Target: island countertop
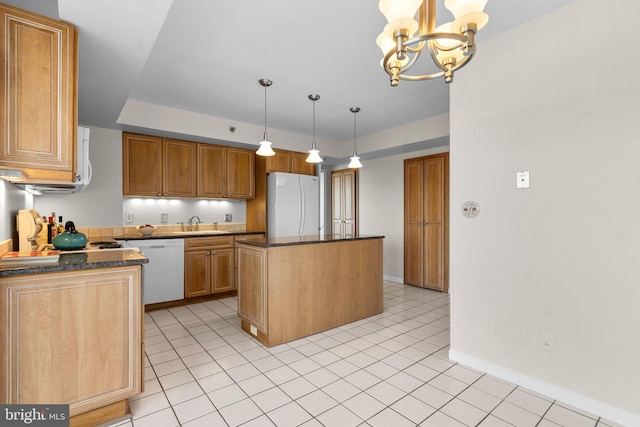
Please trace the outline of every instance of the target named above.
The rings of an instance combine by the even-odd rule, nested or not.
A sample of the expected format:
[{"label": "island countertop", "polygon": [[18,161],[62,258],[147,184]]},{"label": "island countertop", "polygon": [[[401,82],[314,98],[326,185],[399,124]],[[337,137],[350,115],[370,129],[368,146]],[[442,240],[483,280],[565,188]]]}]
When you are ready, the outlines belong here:
[{"label": "island countertop", "polygon": [[331,235],[318,234],[314,235],[296,236],[274,237],[258,237],[244,239],[238,238],[237,243],[245,244],[265,248],[282,246],[305,245],[311,244],[330,243],[345,241],[350,241],[374,239],[383,239],[385,236],[375,235],[364,235],[360,234],[352,235]]},{"label": "island countertop", "polygon": [[65,271],[117,267],[132,265],[138,265],[148,263],[148,259],[139,252],[134,250],[101,250],[101,251],[61,253],[57,262],[31,263],[22,263],[18,265],[0,263],[0,277]]}]

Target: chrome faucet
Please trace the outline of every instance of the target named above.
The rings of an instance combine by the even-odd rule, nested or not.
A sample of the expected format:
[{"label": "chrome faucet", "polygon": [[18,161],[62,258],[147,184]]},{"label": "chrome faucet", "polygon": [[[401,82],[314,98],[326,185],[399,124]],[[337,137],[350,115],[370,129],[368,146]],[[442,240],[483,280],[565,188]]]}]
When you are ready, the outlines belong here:
[{"label": "chrome faucet", "polygon": [[[199,230],[199,225],[201,222],[200,218],[196,215],[195,215],[191,217],[188,222],[189,230],[190,231],[197,231]],[[193,225],[193,220],[196,219],[195,228],[195,230],[194,230]]]}]

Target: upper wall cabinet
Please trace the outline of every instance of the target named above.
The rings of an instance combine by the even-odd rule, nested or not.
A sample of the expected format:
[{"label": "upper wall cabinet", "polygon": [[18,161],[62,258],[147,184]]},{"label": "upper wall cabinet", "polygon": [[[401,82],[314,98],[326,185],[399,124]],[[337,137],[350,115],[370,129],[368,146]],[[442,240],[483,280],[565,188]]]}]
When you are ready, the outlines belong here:
[{"label": "upper wall cabinet", "polygon": [[75,148],[77,121],[77,32],[74,26],[0,3],[0,47],[1,51],[0,82],[0,126],[1,131],[0,158],[0,169],[21,169],[29,177],[73,182],[75,173]]},{"label": "upper wall cabinet", "polygon": [[129,196],[172,197],[196,197],[196,144],[187,142],[156,137],[124,133],[123,138],[123,194]]},{"label": "upper wall cabinet", "polygon": [[253,151],[242,149],[198,143],[197,196],[207,198],[219,198],[250,199],[255,196],[255,155]]},{"label": "upper wall cabinet", "polygon": [[283,150],[275,149],[276,155],[274,156],[266,157],[266,173],[281,172],[301,174],[312,175],[316,175],[316,165],[313,163],[307,163],[306,160],[308,154]]},{"label": "upper wall cabinet", "polygon": [[142,135],[123,133],[123,195],[128,196],[159,197],[185,197],[250,199],[255,196],[255,153],[249,150]]}]

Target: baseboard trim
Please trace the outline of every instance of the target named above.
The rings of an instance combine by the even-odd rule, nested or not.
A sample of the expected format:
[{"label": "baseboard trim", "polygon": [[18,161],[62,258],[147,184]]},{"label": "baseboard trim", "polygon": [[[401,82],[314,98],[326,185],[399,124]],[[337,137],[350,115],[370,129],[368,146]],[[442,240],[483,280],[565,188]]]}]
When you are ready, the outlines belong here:
[{"label": "baseboard trim", "polygon": [[634,413],[607,403],[600,401],[530,375],[525,374],[465,353],[451,349],[449,353],[449,358],[459,363],[509,382],[514,383],[538,393],[555,399],[620,424],[632,426],[640,425],[640,413]]}]

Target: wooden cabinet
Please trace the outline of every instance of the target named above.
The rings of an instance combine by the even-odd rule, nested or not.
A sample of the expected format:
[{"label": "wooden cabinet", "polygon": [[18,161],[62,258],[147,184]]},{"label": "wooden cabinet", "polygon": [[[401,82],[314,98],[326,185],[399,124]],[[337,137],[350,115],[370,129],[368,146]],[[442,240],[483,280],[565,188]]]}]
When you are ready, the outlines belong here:
[{"label": "wooden cabinet", "polygon": [[238,257],[238,240],[243,240],[247,239],[264,237],[264,233],[254,234],[238,235],[234,237],[234,258],[235,266],[234,275],[235,289],[239,288],[238,287],[238,264],[239,266]]},{"label": "wooden cabinet", "polygon": [[0,402],[11,404],[69,404],[71,416],[106,407],[141,393],[143,369],[143,309],[141,297],[141,266],[123,267],[0,277],[0,363],[3,374],[0,378]]},{"label": "wooden cabinet", "polygon": [[135,134],[123,133],[123,194],[127,196],[172,197],[196,197],[196,144],[188,142]]},{"label": "wooden cabinet", "polygon": [[448,153],[404,160],[404,258],[404,280],[406,284],[448,292],[448,198],[449,178]]},{"label": "wooden cabinet", "polygon": [[199,143],[198,146],[197,197],[216,198],[249,199],[255,197],[255,153],[249,150]]},{"label": "wooden cabinet", "polygon": [[0,3],[0,40],[1,46],[0,87],[0,168],[22,170],[29,178],[57,180],[75,182],[77,121],[77,32],[74,26]]},{"label": "wooden cabinet", "polygon": [[302,174],[311,175],[316,175],[316,164],[305,162],[309,154],[277,149],[275,149],[276,155],[263,158],[266,160],[266,173],[279,172]]},{"label": "wooden cabinet", "polygon": [[185,291],[185,298],[204,296],[222,292],[232,291],[236,289],[235,283],[234,240],[233,236],[226,237],[202,237],[185,239],[185,255],[184,262],[185,277],[184,281]]},{"label": "wooden cabinet", "polygon": [[307,242],[303,244],[258,246],[242,243],[238,244],[238,314],[242,320],[241,328],[267,347],[292,341],[371,316],[383,312],[383,276],[382,268],[383,238],[371,238],[369,239]]},{"label": "wooden cabinet", "polygon": [[332,171],[331,176],[331,198],[332,202],[331,206],[332,214],[332,234],[343,236],[354,236],[357,232],[357,170],[351,169]]},{"label": "wooden cabinet", "polygon": [[267,336],[267,299],[268,295],[267,266],[267,250],[246,245],[241,245],[238,250],[238,261],[242,268],[238,271],[239,285],[241,282],[243,291],[238,294],[238,313],[241,318],[258,330],[252,335],[257,335],[259,330],[261,338]]},{"label": "wooden cabinet", "polygon": [[123,196],[170,197],[186,198],[190,197],[213,198],[250,199],[255,196],[255,154],[250,150],[199,143],[135,134],[123,133]]}]

